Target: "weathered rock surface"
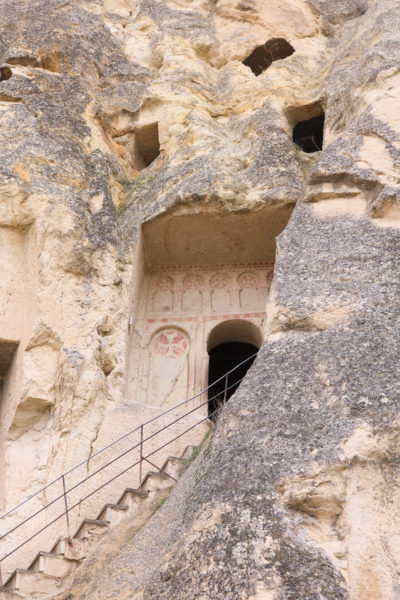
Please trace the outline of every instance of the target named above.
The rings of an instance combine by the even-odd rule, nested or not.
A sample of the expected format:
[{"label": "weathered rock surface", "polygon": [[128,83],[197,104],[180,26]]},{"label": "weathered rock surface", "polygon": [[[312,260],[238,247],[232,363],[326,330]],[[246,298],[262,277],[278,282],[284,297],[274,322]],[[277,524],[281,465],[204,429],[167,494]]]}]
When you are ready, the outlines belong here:
[{"label": "weathered rock surface", "polygon": [[[0,339],[20,342],[3,387],[1,401],[1,501],[8,507],[92,452],[101,427],[113,410],[124,410],[125,361],[134,251],[141,223],[172,210],[239,214],[267,207],[296,206],[286,230],[279,236],[274,282],[267,306],[266,340],[242,387],[228,403],[208,448],[145,528],[114,556],[97,585],[76,598],[114,598],[205,600],[394,600],[399,597],[400,475],[399,369],[400,115],[399,4],[393,0],[197,1],[57,0],[2,0],[0,7],[0,244],[1,288]],[[324,151],[306,155],[292,143],[292,125],[320,102],[325,110]],[[290,57],[275,62],[257,78],[242,62],[255,47],[273,38],[286,38],[296,51]],[[142,173],[136,156],[134,130],[157,120],[161,154]],[[140,571],[130,567],[139,561],[147,566]]]}]

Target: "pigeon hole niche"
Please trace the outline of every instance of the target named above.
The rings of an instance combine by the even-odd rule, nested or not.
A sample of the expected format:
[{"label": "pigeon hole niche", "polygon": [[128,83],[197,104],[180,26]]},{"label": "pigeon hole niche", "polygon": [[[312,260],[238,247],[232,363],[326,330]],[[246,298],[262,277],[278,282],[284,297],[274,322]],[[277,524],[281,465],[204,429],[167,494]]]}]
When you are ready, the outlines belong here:
[{"label": "pigeon hole niche", "polygon": [[[208,209],[196,213],[185,207],[159,217],[143,225],[141,239],[138,245],[132,284],[132,297],[127,352],[127,375],[125,395],[127,402],[138,402],[161,411],[178,404],[207,388],[209,381],[209,341],[211,333],[217,325],[227,322],[241,323],[260,332],[265,315],[265,307],[273,273],[276,247],[275,239],[285,227],[290,217],[293,205],[268,207],[258,211],[222,214]],[[208,415],[207,394],[192,401],[198,404],[203,403],[200,413]],[[261,343],[261,332],[256,343],[237,337],[220,341],[252,343],[257,349]]]},{"label": "pigeon hole niche", "polygon": [[292,55],[295,51],[289,42],[282,38],[275,38],[266,42],[266,43],[255,48],[251,53],[243,62],[243,64],[251,69],[255,76],[259,76],[263,72],[276,60],[284,59]]},{"label": "pigeon hole niche", "polygon": [[286,113],[292,132],[292,139],[299,149],[307,153],[312,153],[321,151],[323,147],[325,115],[324,110],[320,101],[310,105],[288,109]]},{"label": "pigeon hole niche", "polygon": [[12,70],[7,66],[3,66],[1,67],[0,68],[0,82],[10,79],[12,76]]},{"label": "pigeon hole niche", "polygon": [[134,167],[139,171],[149,167],[154,160],[159,156],[160,152],[159,131],[158,122],[151,123],[145,124],[136,127],[135,131],[134,150],[133,157]]}]

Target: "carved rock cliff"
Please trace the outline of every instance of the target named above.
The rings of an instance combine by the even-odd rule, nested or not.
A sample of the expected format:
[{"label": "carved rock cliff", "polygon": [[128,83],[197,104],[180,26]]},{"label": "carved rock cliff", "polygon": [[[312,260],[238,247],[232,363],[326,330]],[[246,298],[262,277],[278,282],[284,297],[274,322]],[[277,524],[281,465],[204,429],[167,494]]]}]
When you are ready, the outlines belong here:
[{"label": "carved rock cliff", "polygon": [[[0,269],[0,339],[5,358],[0,411],[2,509],[13,504],[93,452],[99,440],[113,439],[115,423],[125,427],[128,329],[135,264],[142,225],[162,218],[203,217],[208,225],[223,216],[245,217],[283,210],[272,286],[266,301],[265,340],[244,382],[223,410],[209,444],[146,526],[112,556],[106,568],[71,597],[196,600],[395,600],[400,595],[400,421],[398,417],[400,332],[400,81],[400,5],[392,0],[79,0],[1,0],[0,5]],[[291,135],[295,124],[324,114],[323,150],[305,153]],[[244,63],[256,47],[283,38],[294,51],[284,59],[272,56],[266,69],[257,75]],[[241,252],[253,244],[250,232]]]}]

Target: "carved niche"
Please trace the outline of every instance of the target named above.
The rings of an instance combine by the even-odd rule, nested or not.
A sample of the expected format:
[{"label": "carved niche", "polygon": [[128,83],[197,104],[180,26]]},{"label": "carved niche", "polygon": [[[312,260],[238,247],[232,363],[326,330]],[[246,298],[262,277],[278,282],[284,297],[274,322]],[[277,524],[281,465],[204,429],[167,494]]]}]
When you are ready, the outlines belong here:
[{"label": "carved niche", "polygon": [[231,305],[230,288],[229,290],[230,280],[230,276],[226,273],[221,272],[214,275],[211,280],[211,302],[212,310],[218,313],[225,312],[229,312]]},{"label": "carved niche", "polygon": [[258,310],[265,305],[267,298],[267,284],[262,281],[261,282],[260,273],[254,272],[244,272],[239,276],[238,281],[240,304],[241,309],[244,311],[253,311]]},{"label": "carved niche", "polygon": [[191,274],[186,277],[183,282],[182,303],[182,311],[185,313],[189,312],[196,313],[200,313],[202,310],[203,302],[202,291],[203,281],[201,276],[195,274]]},{"label": "carved niche", "polygon": [[154,406],[168,406],[173,405],[181,400],[185,396],[187,388],[188,370],[188,354],[190,346],[190,340],[186,333],[177,328],[169,327],[155,333],[150,343],[149,350],[148,388],[147,403]]},{"label": "carved niche", "polygon": [[173,311],[174,305],[174,281],[172,277],[163,275],[159,277],[155,282],[152,298],[152,308],[155,313],[168,313]]}]

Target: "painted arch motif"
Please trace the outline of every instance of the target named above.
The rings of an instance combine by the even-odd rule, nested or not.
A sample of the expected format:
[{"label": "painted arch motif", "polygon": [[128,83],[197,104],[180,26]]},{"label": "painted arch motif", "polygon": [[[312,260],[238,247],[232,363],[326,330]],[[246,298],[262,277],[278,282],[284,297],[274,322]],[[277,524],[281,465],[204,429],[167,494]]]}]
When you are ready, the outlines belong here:
[{"label": "painted arch motif", "polygon": [[266,285],[261,282],[259,273],[253,271],[249,271],[241,274],[238,278],[239,296],[241,309],[244,311],[256,311],[265,306],[267,295]]},{"label": "painted arch motif", "polygon": [[203,303],[202,289],[203,285],[203,280],[201,276],[196,274],[191,274],[186,277],[183,282],[182,303],[182,311],[185,313],[199,313],[202,311]]},{"label": "painted arch motif", "polygon": [[153,293],[152,300],[152,304],[153,312],[160,313],[169,313],[173,311],[174,301],[174,281],[172,277],[168,276],[160,276],[155,283],[155,289]]},{"label": "painted arch motif", "polygon": [[173,327],[169,327],[155,333],[152,338],[149,347],[149,357],[148,390],[147,403],[153,406],[171,406],[183,400],[187,392],[188,368],[188,354],[190,346],[190,340],[187,334],[180,329]]}]

